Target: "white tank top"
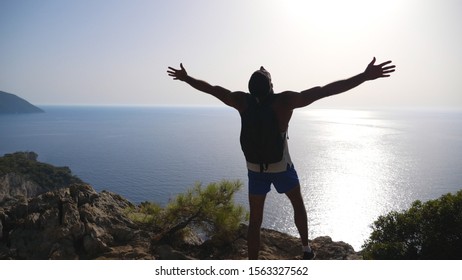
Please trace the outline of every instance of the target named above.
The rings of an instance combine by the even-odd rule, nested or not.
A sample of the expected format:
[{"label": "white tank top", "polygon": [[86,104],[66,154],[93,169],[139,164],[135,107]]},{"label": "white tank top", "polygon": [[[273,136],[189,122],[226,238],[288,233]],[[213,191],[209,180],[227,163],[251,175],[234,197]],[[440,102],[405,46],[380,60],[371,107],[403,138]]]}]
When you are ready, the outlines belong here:
[{"label": "white tank top", "polygon": [[[292,166],[293,164],[289,153],[287,132],[281,133],[281,134],[284,138],[284,146],[283,157],[281,161],[276,163],[270,164],[269,164],[267,169],[262,172],[267,173],[274,173],[285,172],[287,169],[287,165]],[[258,164],[247,162],[247,168],[251,171],[260,173],[259,172],[261,171],[260,166],[260,164]]]}]

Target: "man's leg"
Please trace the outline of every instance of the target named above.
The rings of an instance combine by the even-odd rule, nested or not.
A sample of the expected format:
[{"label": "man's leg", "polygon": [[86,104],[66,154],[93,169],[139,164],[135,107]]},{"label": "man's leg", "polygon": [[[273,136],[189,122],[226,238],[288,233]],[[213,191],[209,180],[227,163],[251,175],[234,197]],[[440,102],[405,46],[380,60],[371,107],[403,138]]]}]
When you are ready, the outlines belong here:
[{"label": "man's leg", "polygon": [[260,231],[263,218],[263,213],[266,194],[260,195],[249,194],[249,201],[250,213],[248,235],[247,241],[248,243],[248,259],[258,259],[258,256],[260,248]]},{"label": "man's leg", "polygon": [[289,199],[290,200],[294,210],[294,221],[297,228],[299,232],[303,246],[308,246],[308,231],[307,214],[302,195],[301,194],[300,185],[290,190],[286,194]]}]

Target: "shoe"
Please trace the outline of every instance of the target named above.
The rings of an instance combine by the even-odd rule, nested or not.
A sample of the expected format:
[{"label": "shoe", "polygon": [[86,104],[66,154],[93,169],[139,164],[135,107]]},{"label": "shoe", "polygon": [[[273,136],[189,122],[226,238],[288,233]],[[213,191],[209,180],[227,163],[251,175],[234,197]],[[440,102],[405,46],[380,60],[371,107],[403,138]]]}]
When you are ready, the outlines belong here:
[{"label": "shoe", "polygon": [[315,259],[316,255],[312,249],[310,252],[304,252],[303,255],[302,259],[305,260],[311,260]]}]

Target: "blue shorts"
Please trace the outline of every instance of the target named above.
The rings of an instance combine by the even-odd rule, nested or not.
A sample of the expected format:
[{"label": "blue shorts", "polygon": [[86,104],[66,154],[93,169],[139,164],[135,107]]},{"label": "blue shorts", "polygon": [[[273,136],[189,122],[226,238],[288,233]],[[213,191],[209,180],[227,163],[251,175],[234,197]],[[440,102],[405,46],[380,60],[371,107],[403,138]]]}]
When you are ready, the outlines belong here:
[{"label": "blue shorts", "polygon": [[276,189],[278,193],[285,193],[289,191],[295,187],[299,186],[299,181],[297,173],[293,165],[288,167],[286,171],[277,173],[261,173],[248,170],[249,186],[249,194],[262,195],[267,194],[270,190],[271,183]]}]

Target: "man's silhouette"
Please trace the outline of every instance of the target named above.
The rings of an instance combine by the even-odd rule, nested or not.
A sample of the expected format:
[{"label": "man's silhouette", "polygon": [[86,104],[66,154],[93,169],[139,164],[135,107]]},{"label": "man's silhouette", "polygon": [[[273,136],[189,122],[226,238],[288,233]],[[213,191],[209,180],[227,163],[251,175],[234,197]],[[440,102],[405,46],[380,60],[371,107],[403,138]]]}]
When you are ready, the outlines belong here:
[{"label": "man's silhouette", "polygon": [[[270,74],[262,67],[253,73],[249,81],[249,92],[258,102],[262,102],[271,97],[271,107],[274,111],[281,134],[285,142],[284,156],[280,162],[270,164],[262,172],[261,165],[247,162],[249,185],[249,202],[250,214],[248,234],[248,259],[258,259],[260,244],[260,230],[262,222],[265,199],[272,183],[279,193],[284,193],[289,198],[294,210],[294,221],[301,238],[304,259],[314,259],[314,254],[308,243],[308,234],[307,215],[301,191],[298,177],[290,156],[285,135],[294,109],[304,107],[322,98],[347,91],[367,81],[389,76],[395,70],[395,66],[389,61],[375,65],[375,56],[363,72],[350,78],[334,82],[321,87],[315,87],[300,92],[286,91],[274,95]],[[189,76],[181,63],[179,69],[168,67],[168,74],[175,80],[183,81],[198,90],[214,96],[227,105],[236,109],[242,117],[249,107],[248,100],[249,93],[238,91],[233,92],[220,86],[213,86],[206,82]]]}]

